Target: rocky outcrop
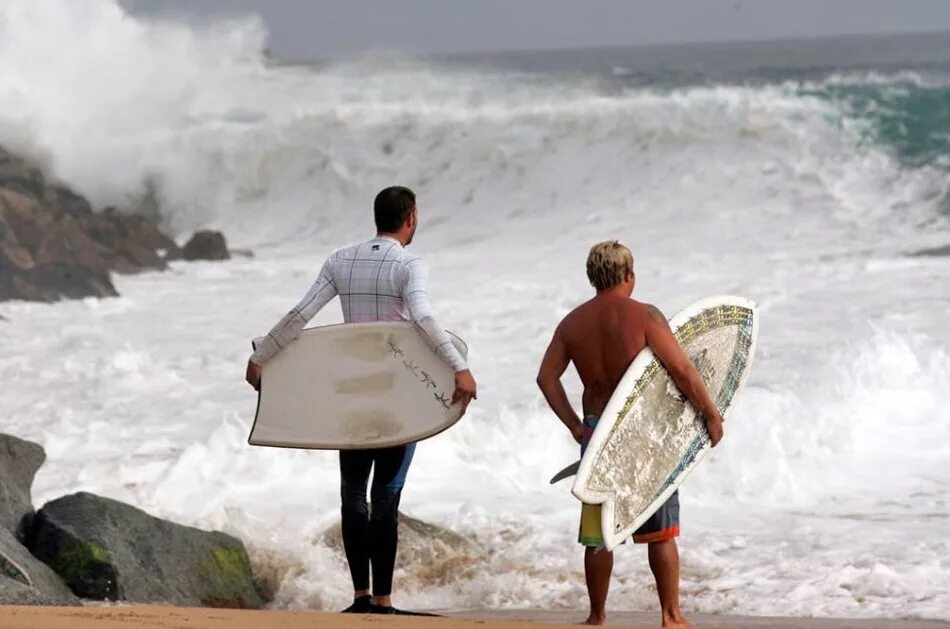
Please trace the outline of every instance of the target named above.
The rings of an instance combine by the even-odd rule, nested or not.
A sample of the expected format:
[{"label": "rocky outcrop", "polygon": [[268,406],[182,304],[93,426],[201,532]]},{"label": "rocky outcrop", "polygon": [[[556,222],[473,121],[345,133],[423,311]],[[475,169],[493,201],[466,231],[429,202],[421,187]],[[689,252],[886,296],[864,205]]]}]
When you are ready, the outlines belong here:
[{"label": "rocky outcrop", "polygon": [[257,608],[263,604],[254,587],[247,553],[241,541],[220,532],[208,532],[158,519],[124,503],[86,493],[80,493],[53,500],[36,513],[29,547],[34,555],[53,569],[79,597],[101,600],[139,602],[158,602],[189,606]]},{"label": "rocky outcrop", "polygon": [[0,433],[0,604],[10,605],[25,604],[60,605],[72,605],[80,603],[57,575],[33,556],[22,543],[27,535],[33,518],[33,508],[31,500],[31,488],[36,473],[46,458],[44,449],[38,444]]},{"label": "rocky outcrop", "polygon": [[87,233],[101,246],[110,270],[124,274],[136,273],[146,270],[163,270],[168,267],[165,259],[177,257],[179,253],[178,246],[171,238],[160,232],[156,226],[143,216],[132,214],[123,214],[112,208],[107,208],[102,211],[89,215],[83,222],[83,226]]},{"label": "rocky outcrop", "polygon": [[41,170],[25,160],[15,157],[0,147],[0,299],[19,299],[37,301],[51,301],[62,298],[103,297],[117,295],[110,278],[110,272],[129,273],[167,268],[165,258],[173,258],[180,254],[176,243],[142,215],[122,213],[111,207],[95,213],[86,199],[67,188],[47,181]]},{"label": "rocky outcrop", "polygon": [[45,451],[40,445],[8,435],[0,434],[0,528],[5,529],[22,541],[34,513],[31,499],[31,488],[36,473],[45,460]]},{"label": "rocky outcrop", "polygon": [[205,230],[196,232],[183,248],[183,258],[188,261],[205,260],[217,261],[230,259],[230,255],[224,235],[220,232],[214,231]]},{"label": "rocky outcrop", "polygon": [[5,529],[0,528],[0,605],[79,605],[80,601],[51,569],[39,561]]},{"label": "rocky outcrop", "polygon": [[49,301],[63,297],[108,296],[117,294],[109,276],[109,265],[100,247],[89,237],[76,217],[50,210],[50,199],[40,200],[21,191],[3,186],[4,182],[0,181],[0,299],[18,299],[38,301]]}]

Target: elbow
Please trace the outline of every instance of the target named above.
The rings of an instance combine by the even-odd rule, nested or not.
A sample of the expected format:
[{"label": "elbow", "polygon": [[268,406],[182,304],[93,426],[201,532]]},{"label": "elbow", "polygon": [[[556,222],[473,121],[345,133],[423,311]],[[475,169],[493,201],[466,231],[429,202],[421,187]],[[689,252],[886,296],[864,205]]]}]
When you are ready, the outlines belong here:
[{"label": "elbow", "polygon": [[538,374],[536,379],[536,383],[539,389],[544,393],[548,390],[551,384],[551,380],[549,376],[542,372]]}]

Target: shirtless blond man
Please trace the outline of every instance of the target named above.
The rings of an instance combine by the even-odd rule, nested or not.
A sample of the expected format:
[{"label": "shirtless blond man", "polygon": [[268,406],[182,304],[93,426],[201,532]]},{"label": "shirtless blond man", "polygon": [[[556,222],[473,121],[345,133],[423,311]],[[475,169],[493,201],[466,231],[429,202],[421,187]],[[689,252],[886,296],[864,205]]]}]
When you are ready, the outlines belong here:
[{"label": "shirtless blond man", "polygon": [[[558,326],[542,361],[537,382],[551,408],[569,430],[583,452],[600,416],[619,381],[637,354],[649,346],[681,390],[704,417],[713,447],[723,437],[723,419],[697,371],[676,340],[665,317],[656,307],[631,299],[635,278],[631,251],[615,240],[594,244],[587,259],[587,275],[597,295],[570,312]],[[689,627],[679,608],[679,557],[675,539],[679,534],[679,504],[677,491],[633,536],[634,543],[648,543],[649,564],[656,580],[664,627]],[[583,504],[578,542],[585,546],[585,573],[591,611],[585,624],[604,624],[606,616],[605,606],[613,564],[613,553],[602,548],[600,505]],[[584,388],[582,402],[584,420],[578,417],[559,379],[570,363],[574,364]]]}]

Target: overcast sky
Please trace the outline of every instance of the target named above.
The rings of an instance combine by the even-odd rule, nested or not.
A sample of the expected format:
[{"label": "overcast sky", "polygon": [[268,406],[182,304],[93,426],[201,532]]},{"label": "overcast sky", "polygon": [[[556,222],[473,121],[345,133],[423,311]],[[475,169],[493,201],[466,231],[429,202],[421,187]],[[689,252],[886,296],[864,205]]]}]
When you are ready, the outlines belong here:
[{"label": "overcast sky", "polygon": [[270,50],[284,60],[307,60],[370,50],[397,50],[416,53],[577,47],[678,42],[761,40],[859,33],[884,33],[950,30],[950,0],[337,0],[122,0],[133,12],[170,14],[204,21],[210,17],[256,13],[263,18],[270,32]]}]

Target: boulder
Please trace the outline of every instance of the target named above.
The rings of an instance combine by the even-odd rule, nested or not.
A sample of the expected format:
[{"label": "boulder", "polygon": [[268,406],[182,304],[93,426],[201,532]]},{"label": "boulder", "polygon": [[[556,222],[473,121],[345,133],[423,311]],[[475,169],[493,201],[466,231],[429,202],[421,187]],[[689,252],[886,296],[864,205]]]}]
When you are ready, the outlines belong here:
[{"label": "boulder", "polygon": [[144,217],[132,215],[123,214],[111,207],[86,217],[83,223],[84,228],[91,238],[97,242],[105,252],[107,263],[110,269],[123,274],[137,273],[146,270],[164,270],[168,266],[158,250],[178,249],[175,242],[163,234]]},{"label": "boulder", "polygon": [[919,250],[912,253],[909,255],[919,257],[923,256],[934,257],[939,257],[950,256],[950,244],[944,246]]},{"label": "boulder", "polygon": [[31,498],[31,487],[36,473],[46,458],[44,449],[38,444],[5,434],[0,434],[0,527],[23,540],[33,514],[33,508]]},{"label": "boulder", "polygon": [[51,569],[39,561],[5,529],[0,528],[0,605],[81,605],[80,601]]},{"label": "boulder", "polygon": [[30,543],[32,553],[53,569],[78,596],[90,599],[197,606],[257,608],[263,604],[254,587],[247,552],[239,540],[219,532],[208,532],[159,519],[124,503],[86,493],[78,493],[49,502],[35,516]]},{"label": "boulder", "polygon": [[183,249],[183,256],[185,260],[193,261],[196,260],[228,260],[230,256],[224,235],[220,232],[207,230],[203,230],[195,233],[192,237],[185,245]]},{"label": "boulder", "polygon": [[109,264],[100,246],[86,234],[80,221],[70,214],[57,215],[28,194],[9,188],[0,188],[0,299],[20,299],[38,301],[51,301],[63,297],[112,296],[117,294],[109,276]]},{"label": "boulder", "polygon": [[[405,570],[408,578],[427,584],[448,582],[471,569],[472,565],[484,560],[485,554],[479,546],[465,537],[445,528],[400,513],[398,525],[399,544],[397,550],[396,567]],[[342,555],[344,551],[340,524],[336,524],[325,531],[323,535],[323,542],[329,547]]]}]

